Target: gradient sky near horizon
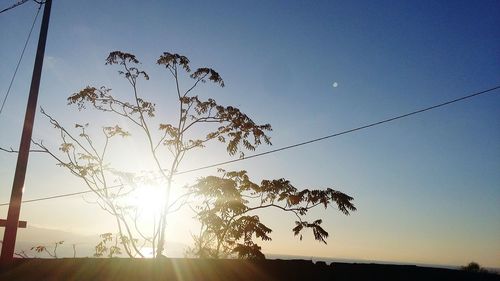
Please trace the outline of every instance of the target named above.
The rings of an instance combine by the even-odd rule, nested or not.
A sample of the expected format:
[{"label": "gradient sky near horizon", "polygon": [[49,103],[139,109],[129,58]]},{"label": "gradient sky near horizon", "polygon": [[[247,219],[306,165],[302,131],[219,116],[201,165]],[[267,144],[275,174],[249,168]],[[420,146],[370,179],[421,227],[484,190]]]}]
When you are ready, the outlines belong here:
[{"label": "gradient sky near horizon", "polygon": [[[114,68],[103,65],[109,51],[122,50],[136,54],[152,80],[140,84],[144,95],[165,109],[164,116],[168,118],[173,90],[165,71],[154,63],[164,50],[189,56],[193,67],[211,66],[221,74],[226,84],[225,89],[203,84],[199,94],[229,105],[237,106],[260,123],[271,123],[273,147],[259,147],[259,152],[323,136],[500,85],[500,1],[118,1],[54,1],[38,104],[67,125],[88,121],[96,125],[108,125],[115,121],[101,118],[66,105],[66,97],[88,85],[106,85],[118,92],[126,93],[127,87]],[[358,211],[347,217],[335,211],[316,210],[311,217],[322,217],[331,236],[326,246],[308,238],[300,242],[292,234],[293,216],[286,219],[278,212],[270,212],[262,219],[273,229],[272,242],[263,244],[263,252],[296,255],[454,265],[475,261],[485,266],[500,267],[500,96],[497,92],[405,119],[306,146],[240,162],[223,169],[246,169],[254,180],[285,177],[299,188],[333,187],[354,197]],[[25,204],[20,218],[37,227],[68,231],[79,235],[108,232],[113,224],[102,210],[78,197]],[[4,96],[38,5],[31,1],[0,15],[0,97]],[[39,29],[39,19],[0,120],[0,146],[17,148],[19,141]],[[85,190],[84,186],[46,156],[34,154],[30,156],[24,199]],[[0,153],[0,202],[8,202],[16,158],[14,154]],[[181,168],[185,170],[230,159],[220,145],[186,159]],[[190,243],[191,222],[180,218],[168,235],[171,241]],[[37,117],[33,136],[50,144],[56,141],[53,130],[45,119]],[[216,172],[215,168],[179,178],[179,185]],[[133,155],[123,164],[141,168],[140,155]],[[1,0],[0,9],[17,2]],[[0,215],[5,218],[8,208],[0,206]]]}]

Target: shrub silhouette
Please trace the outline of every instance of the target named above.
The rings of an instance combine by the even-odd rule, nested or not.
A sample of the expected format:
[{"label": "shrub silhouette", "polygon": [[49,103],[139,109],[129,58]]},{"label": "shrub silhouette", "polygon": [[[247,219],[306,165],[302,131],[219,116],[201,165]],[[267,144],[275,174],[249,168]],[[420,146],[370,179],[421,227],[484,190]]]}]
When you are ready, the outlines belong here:
[{"label": "shrub silhouette", "polygon": [[271,240],[270,234],[272,230],[261,222],[260,217],[254,213],[263,209],[272,208],[295,215],[296,219],[292,232],[302,240],[304,230],[311,229],[315,240],[325,243],[329,234],[321,225],[323,220],[306,221],[305,217],[309,210],[321,206],[326,209],[334,206],[344,214],[348,215],[356,209],[352,202],[353,198],[343,193],[330,188],[309,190],[305,189],[300,191],[296,188],[286,179],[264,180],[259,184],[252,182],[249,178],[246,171],[228,172],[220,170],[223,174],[221,177],[211,176],[201,178],[190,189],[199,203],[192,209],[196,211],[196,217],[201,223],[200,235],[194,236],[195,243],[188,253],[195,256],[205,258],[215,258],[228,257],[235,254],[240,258],[257,259],[264,259],[261,247],[254,242],[255,238],[265,241]]}]

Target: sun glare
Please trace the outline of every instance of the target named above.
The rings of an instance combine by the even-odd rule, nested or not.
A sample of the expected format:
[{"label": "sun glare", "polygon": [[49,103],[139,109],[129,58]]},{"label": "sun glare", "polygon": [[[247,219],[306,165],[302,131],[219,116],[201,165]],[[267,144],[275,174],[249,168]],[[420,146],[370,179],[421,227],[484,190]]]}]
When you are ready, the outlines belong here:
[{"label": "sun glare", "polygon": [[131,205],[136,207],[141,214],[146,216],[158,214],[161,208],[162,202],[164,195],[160,186],[154,185],[141,184],[130,194],[129,201]]}]

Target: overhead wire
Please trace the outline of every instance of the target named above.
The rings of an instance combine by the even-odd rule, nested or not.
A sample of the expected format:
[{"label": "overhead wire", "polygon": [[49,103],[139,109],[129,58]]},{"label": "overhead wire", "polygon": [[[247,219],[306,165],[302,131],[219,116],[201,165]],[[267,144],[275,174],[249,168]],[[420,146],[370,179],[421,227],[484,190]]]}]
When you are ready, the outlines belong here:
[{"label": "overhead wire", "polygon": [[389,118],[379,121],[371,123],[351,129],[314,139],[291,145],[283,147],[260,153],[255,154],[245,157],[231,160],[209,165],[183,171],[175,173],[176,175],[183,174],[219,166],[241,161],[265,155],[289,149],[309,144],[331,138],[350,133],[375,126],[390,122],[407,117],[427,111],[444,106],[477,96],[491,92],[500,88],[500,85],[495,87],[469,95],[435,105],[431,106],[404,114]]},{"label": "overhead wire", "polygon": [[[465,96],[444,102],[417,110],[385,119],[380,121],[374,122],[361,126],[347,130],[310,140],[279,148],[261,153],[254,154],[246,157],[222,162],[174,173],[176,175],[183,174],[224,165],[262,156],[297,147],[309,144],[331,138],[343,135],[376,126],[425,112],[431,110],[458,102],[489,93],[493,92],[496,90],[500,89],[500,85]],[[27,203],[53,199],[95,192],[91,190],[84,191],[64,194],[25,200],[21,203]],[[123,186],[123,184],[108,187],[107,189],[115,188]],[[2,203],[0,206],[6,206],[10,203]]]},{"label": "overhead wire", "polygon": [[[8,88],[4,98],[2,102],[2,104],[0,108],[0,114],[2,113],[8,97],[10,93],[11,89],[12,86],[18,71],[20,65],[22,60],[30,38],[35,25],[41,9],[42,5],[43,4],[40,4],[37,11],[34,19],[29,32],[22,51],[18,61],[12,77]],[[20,5],[26,2],[25,0],[23,3],[19,2],[16,4]],[[7,9],[11,9],[16,6],[13,6]],[[6,11],[6,9],[5,8],[2,12]]]},{"label": "overhead wire", "polygon": [[[69,193],[56,195],[43,197],[32,199],[27,200],[23,200],[22,203],[27,203],[41,201],[66,197],[91,193],[95,192],[95,191],[108,190],[124,186],[124,184],[118,184],[120,185],[115,185],[104,188],[98,189],[94,191],[92,190],[88,190],[84,191]],[[2,203],[0,206],[5,206],[9,205],[9,203]]]},{"label": "overhead wire", "polygon": [[25,3],[29,1],[30,0],[22,0],[0,11],[0,14],[12,9]]}]

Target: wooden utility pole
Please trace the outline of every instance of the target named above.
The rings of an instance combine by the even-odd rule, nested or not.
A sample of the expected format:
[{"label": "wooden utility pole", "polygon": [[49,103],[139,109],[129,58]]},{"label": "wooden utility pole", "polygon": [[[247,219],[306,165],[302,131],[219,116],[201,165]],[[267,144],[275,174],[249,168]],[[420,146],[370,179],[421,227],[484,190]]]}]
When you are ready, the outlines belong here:
[{"label": "wooden utility pole", "polygon": [[35,114],[37,106],[37,102],[46,42],[51,8],[52,0],[45,0],[45,4],[41,27],[32,78],[22,134],[13,184],[4,235],[2,245],[0,260],[3,263],[12,261],[13,258],[17,231],[19,224],[19,218],[27,165],[30,147]]}]

